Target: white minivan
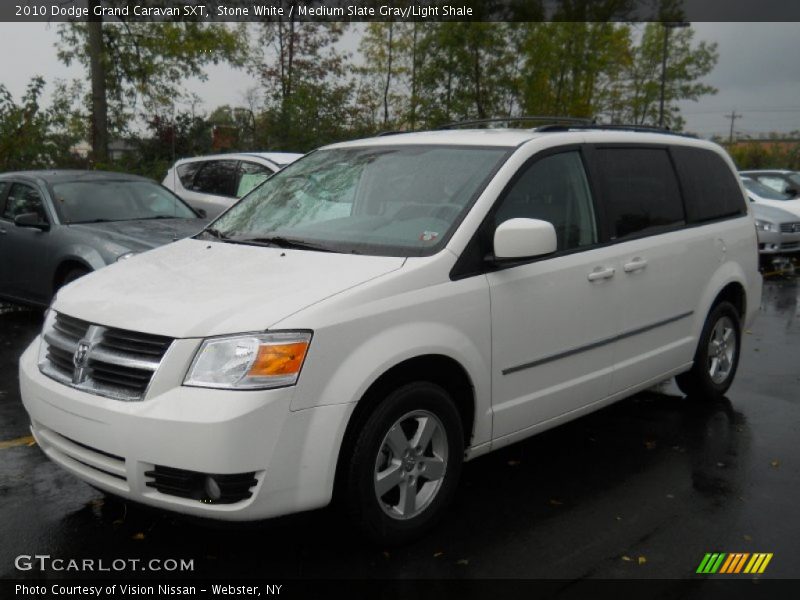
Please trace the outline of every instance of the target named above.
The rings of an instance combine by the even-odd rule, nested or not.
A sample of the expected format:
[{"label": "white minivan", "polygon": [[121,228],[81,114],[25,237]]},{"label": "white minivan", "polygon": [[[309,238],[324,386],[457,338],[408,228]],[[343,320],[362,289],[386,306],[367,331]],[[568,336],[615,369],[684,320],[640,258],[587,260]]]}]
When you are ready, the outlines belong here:
[{"label": "white minivan", "polygon": [[399,543],[423,532],[441,516],[456,489],[463,462],[578,417],[674,376],[693,403],[723,395],[732,383],[740,354],[741,331],[758,311],[761,287],[754,222],[731,160],[716,144],[678,135],[603,127],[550,125],[528,130],[454,130],[400,134],[331,145],[311,153],[275,174],[198,235],[112,265],[62,288],[46,315],[43,332],[24,353],[20,365],[21,393],[36,441],[49,458],[95,487],[127,499],[181,513],[226,520],[255,520],[321,507],[340,498],[355,523],[374,539]]}]

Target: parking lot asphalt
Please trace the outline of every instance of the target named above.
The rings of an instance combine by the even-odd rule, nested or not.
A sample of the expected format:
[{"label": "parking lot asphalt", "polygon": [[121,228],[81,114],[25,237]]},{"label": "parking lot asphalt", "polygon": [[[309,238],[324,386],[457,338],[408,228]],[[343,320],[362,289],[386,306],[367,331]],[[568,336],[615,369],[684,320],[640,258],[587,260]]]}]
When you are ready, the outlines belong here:
[{"label": "parking lot asphalt", "polygon": [[[109,499],[51,463],[32,442],[18,392],[17,358],[41,327],[41,312],[0,305],[0,541],[0,578],[40,578],[41,572],[15,570],[15,556],[41,554],[64,558],[127,558],[194,559],[194,571],[187,577],[364,578],[672,578],[692,577],[706,552],[767,552],[775,554],[762,578],[800,578],[800,524],[796,509],[800,490],[800,280],[782,279],[765,282],[760,314],[752,329],[745,333],[739,372],[726,400],[714,403],[683,397],[671,382],[581,419],[466,464],[457,500],[440,526],[422,540],[399,549],[373,547],[351,531],[346,520],[331,508],[253,525],[207,524]],[[159,573],[124,573],[130,576],[155,576]]]}]

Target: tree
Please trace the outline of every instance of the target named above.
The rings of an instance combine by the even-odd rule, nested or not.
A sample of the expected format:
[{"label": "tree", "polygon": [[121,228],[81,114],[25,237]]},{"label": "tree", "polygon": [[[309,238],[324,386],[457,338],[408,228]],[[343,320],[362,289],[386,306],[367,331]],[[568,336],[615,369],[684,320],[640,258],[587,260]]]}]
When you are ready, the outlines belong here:
[{"label": "tree", "polygon": [[86,67],[91,86],[91,128],[94,161],[106,162],[109,136],[123,131],[135,114],[138,101],[142,99],[145,109],[168,102],[179,94],[181,81],[190,76],[205,78],[203,68],[206,64],[227,61],[237,65],[243,62],[243,31],[220,23],[209,24],[192,21],[151,23],[145,22],[106,22],[100,17],[94,17],[91,10],[100,0],[89,0],[90,16],[88,23],[70,23],[59,26],[58,57],[67,65],[77,62]]},{"label": "tree", "polygon": [[353,97],[356,90],[347,61],[348,56],[336,47],[346,27],[343,23],[298,22],[290,20],[263,23],[251,51],[250,69],[261,81],[265,109],[257,119],[258,142],[269,148],[288,150],[307,150],[324,143],[346,137],[354,116]]},{"label": "tree", "polygon": [[694,32],[690,27],[670,30],[658,23],[648,23],[644,28],[639,43],[631,47],[630,57],[620,78],[613,87],[614,101],[606,108],[615,118],[629,123],[641,125],[657,125],[661,90],[661,71],[664,52],[664,36],[669,34],[664,93],[665,100],[664,121],[666,126],[679,131],[683,125],[677,105],[678,100],[695,100],[704,95],[716,93],[716,89],[699,81],[711,71],[718,59],[715,43],[693,43]]},{"label": "tree", "polygon": [[0,83],[0,171],[21,170],[65,165],[80,166],[80,159],[72,152],[72,148],[81,138],[83,132],[76,125],[69,108],[75,89],[67,87],[65,83],[58,83],[51,107],[46,109],[42,107],[42,94],[45,84],[44,78],[35,75],[30,81],[20,103],[16,103],[6,87]]},{"label": "tree", "polygon": [[512,24],[477,22],[444,22],[425,24],[415,47],[415,55],[426,58],[415,65],[415,88],[418,92],[418,101],[414,105],[416,113],[426,126],[435,126],[449,121],[509,115],[515,109],[515,85],[518,62],[509,39],[513,37],[516,25]]}]

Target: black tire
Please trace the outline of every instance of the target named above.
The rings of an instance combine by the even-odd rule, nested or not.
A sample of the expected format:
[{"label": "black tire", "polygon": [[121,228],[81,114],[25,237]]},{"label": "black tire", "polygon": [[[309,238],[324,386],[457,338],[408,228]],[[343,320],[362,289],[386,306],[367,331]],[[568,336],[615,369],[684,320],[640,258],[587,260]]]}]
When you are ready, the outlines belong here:
[{"label": "black tire", "polygon": [[[461,418],[450,395],[438,385],[421,381],[402,385],[393,391],[374,409],[358,432],[351,454],[343,459],[347,461],[343,469],[345,507],[350,517],[366,536],[379,544],[392,545],[406,543],[422,535],[438,521],[455,494],[463,462],[464,438]],[[379,497],[379,473],[388,473],[394,469],[402,480]],[[422,450],[410,446],[428,425],[435,432]],[[409,456],[394,452],[397,439],[390,438],[390,431],[399,432],[409,445],[403,447]],[[439,479],[427,480],[424,472],[433,465],[432,474],[444,473]],[[403,502],[412,488],[414,496],[411,507]]]},{"label": "black tire", "polygon": [[57,287],[59,289],[76,280],[82,277],[90,272],[88,269],[80,267],[74,267],[68,271],[62,279]]},{"label": "black tire", "polygon": [[[675,377],[676,382],[681,391],[688,395],[702,399],[717,400],[724,396],[731,385],[735,376],[741,350],[741,318],[735,306],[724,300],[713,307],[706,320],[698,344],[692,369]],[[729,326],[732,330],[731,336],[717,357],[711,347],[712,338],[720,326],[724,329]],[[719,365],[729,363],[728,369],[717,371],[716,375],[712,376],[713,360],[716,356]],[[720,358],[731,346],[731,339],[733,346],[730,358]]]}]

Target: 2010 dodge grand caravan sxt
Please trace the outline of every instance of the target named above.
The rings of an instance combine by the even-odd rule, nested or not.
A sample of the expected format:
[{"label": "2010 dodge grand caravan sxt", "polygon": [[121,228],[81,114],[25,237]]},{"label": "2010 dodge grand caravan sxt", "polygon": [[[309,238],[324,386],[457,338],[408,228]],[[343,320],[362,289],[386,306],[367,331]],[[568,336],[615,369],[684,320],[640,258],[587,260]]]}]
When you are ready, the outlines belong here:
[{"label": "2010 dodge grand caravan sxt", "polygon": [[47,313],[43,332],[20,358],[21,391],[36,440],[50,459],[101,490],[153,506],[216,519],[253,520],[324,506],[339,496],[357,524],[375,539],[401,542],[432,526],[454,494],[463,462],[592,411],[673,376],[694,403],[726,393],[736,373],[742,329],[758,308],[761,287],[754,223],[729,157],[715,144],[675,135],[585,127],[547,126],[532,130],[462,130],[404,134],[337,144],[315,151],[266,181],[198,235],[111,266],[63,288]]}]

